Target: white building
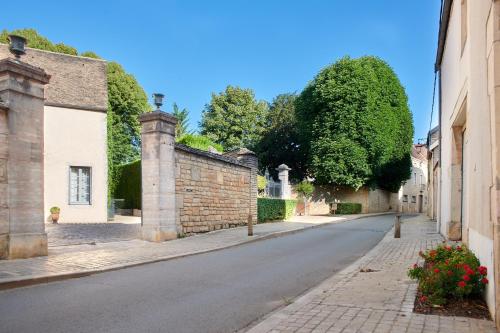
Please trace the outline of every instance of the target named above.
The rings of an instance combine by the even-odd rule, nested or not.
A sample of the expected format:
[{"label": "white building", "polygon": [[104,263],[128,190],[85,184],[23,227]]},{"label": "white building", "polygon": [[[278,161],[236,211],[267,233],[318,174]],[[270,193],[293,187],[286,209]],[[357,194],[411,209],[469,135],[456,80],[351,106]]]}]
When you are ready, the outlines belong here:
[{"label": "white building", "polygon": [[[107,222],[107,128],[106,123],[107,101],[107,77],[105,61],[38,50],[28,48],[21,60],[42,69],[51,76],[49,84],[45,87],[44,128],[44,196],[45,216],[49,222],[51,206],[61,207],[60,222]],[[13,57],[6,44],[0,44],[0,59]]]},{"label": "white building", "polygon": [[427,211],[428,201],[427,185],[428,171],[427,150],[424,145],[413,145],[411,154],[412,168],[410,177],[401,188],[401,211],[404,213],[422,213]]}]

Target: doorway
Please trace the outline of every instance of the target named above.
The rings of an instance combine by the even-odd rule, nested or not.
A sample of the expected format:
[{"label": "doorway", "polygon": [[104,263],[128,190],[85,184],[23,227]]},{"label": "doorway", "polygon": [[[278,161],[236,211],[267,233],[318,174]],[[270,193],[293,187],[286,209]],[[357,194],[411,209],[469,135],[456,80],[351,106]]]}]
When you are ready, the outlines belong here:
[{"label": "doorway", "polygon": [[423,213],[423,195],[419,195],[418,200],[418,213]]}]

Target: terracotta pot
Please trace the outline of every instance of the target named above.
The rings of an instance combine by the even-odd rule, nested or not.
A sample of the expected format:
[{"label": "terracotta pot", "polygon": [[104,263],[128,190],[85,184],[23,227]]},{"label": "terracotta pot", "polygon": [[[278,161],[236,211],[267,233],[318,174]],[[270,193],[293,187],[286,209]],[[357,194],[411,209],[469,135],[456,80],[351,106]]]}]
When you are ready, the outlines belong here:
[{"label": "terracotta pot", "polygon": [[58,223],[58,221],[60,213],[51,213],[52,222],[54,223]]}]

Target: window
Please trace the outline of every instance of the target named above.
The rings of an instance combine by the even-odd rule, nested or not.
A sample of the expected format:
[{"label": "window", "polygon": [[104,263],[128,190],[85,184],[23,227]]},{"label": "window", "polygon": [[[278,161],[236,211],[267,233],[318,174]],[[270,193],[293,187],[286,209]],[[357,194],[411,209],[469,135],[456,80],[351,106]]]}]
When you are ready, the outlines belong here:
[{"label": "window", "polygon": [[411,202],[414,203],[416,203],[416,196],[412,196],[411,198]]},{"label": "window", "polygon": [[69,203],[72,204],[90,205],[91,201],[91,167],[82,167],[70,166]]},{"label": "window", "polygon": [[414,176],[414,185],[417,185],[417,174],[415,171]]},{"label": "window", "polygon": [[403,202],[408,202],[408,195],[403,195]]},{"label": "window", "polygon": [[420,175],[420,184],[424,184],[423,175]]}]

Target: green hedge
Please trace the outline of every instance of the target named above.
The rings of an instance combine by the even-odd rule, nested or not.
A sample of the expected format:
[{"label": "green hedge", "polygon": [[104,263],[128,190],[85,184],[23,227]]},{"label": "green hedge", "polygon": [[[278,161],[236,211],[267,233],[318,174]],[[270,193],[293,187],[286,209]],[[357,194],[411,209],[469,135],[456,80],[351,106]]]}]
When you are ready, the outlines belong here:
[{"label": "green hedge", "polygon": [[359,203],[337,203],[337,207],[336,214],[360,214],[362,211],[362,205]]},{"label": "green hedge", "polygon": [[285,220],[291,217],[294,213],[297,202],[296,200],[281,199],[261,198],[257,198],[258,216],[258,222],[261,223],[266,221],[279,220]]},{"label": "green hedge", "polygon": [[141,209],[141,162],[142,161],[138,160],[127,164],[122,165],[117,168],[117,184],[114,195],[115,199],[124,199],[125,201],[123,208],[128,209]]}]

